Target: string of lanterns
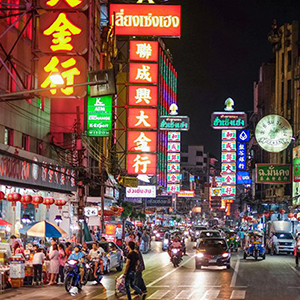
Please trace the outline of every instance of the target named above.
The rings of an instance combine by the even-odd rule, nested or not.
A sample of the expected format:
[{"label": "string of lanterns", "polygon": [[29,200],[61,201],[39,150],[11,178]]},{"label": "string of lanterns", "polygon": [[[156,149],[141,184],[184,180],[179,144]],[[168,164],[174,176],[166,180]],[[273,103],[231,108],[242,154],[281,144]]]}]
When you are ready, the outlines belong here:
[{"label": "string of lanterns", "polygon": [[[32,196],[28,194],[22,195],[20,193],[14,192],[13,193],[9,193],[6,197],[6,199],[10,202],[11,202],[14,212],[17,202],[21,202],[25,210],[27,208],[28,204],[33,204],[36,210],[37,210],[40,204],[44,204],[49,211],[50,207],[50,206],[54,204],[61,210],[64,205],[66,205],[66,200],[64,199],[55,199],[51,197],[42,198],[44,197],[37,195]],[[0,192],[0,201],[4,199],[5,199],[5,195],[1,190]]]}]

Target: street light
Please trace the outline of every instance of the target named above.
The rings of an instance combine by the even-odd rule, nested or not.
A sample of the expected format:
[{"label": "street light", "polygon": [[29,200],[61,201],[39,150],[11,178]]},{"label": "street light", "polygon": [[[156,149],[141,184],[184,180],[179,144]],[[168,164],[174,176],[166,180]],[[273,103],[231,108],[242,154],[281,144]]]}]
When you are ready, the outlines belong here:
[{"label": "street light", "polygon": [[23,214],[22,219],[22,223],[26,224],[30,224],[31,222],[30,216],[27,214]]},{"label": "street light", "polygon": [[63,221],[61,216],[60,215],[56,215],[55,219],[54,220],[57,224],[59,226],[61,222],[62,224],[62,220]]}]

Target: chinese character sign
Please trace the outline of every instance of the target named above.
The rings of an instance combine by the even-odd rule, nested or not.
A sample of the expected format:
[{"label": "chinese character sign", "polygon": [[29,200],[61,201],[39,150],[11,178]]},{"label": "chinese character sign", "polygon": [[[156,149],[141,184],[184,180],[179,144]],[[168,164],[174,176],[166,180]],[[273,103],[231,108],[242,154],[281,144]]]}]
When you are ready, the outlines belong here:
[{"label": "chinese character sign", "polygon": [[167,161],[173,163],[179,163],[180,161],[180,153],[168,153],[167,156]]},{"label": "chinese character sign", "polygon": [[157,106],[158,102],[158,87],[156,86],[129,86],[129,100],[128,102],[130,106]]},{"label": "chinese character sign", "polygon": [[142,5],[110,4],[110,24],[113,25],[116,35],[143,36],[180,37],[181,33],[181,7],[178,5]]},{"label": "chinese character sign", "polygon": [[226,152],[232,151],[236,151],[236,142],[234,141],[222,141],[222,151],[228,151]]},{"label": "chinese character sign", "polygon": [[130,43],[130,60],[133,61],[158,61],[158,42],[156,41],[141,41],[131,40]]},{"label": "chinese character sign", "polygon": [[156,129],[157,127],[157,109],[146,109],[140,108],[142,109],[134,108],[129,108],[128,111],[128,128],[135,129]]},{"label": "chinese character sign", "polygon": [[237,163],[237,169],[240,170],[246,170],[247,156],[247,148],[246,143],[238,142],[237,145],[237,160],[236,165]]},{"label": "chinese character sign", "polygon": [[39,41],[38,46],[40,50],[44,53],[74,53],[82,55],[87,52],[88,46],[88,23],[87,18],[84,13],[71,13],[57,12],[53,13],[49,12],[41,15],[39,24]]},{"label": "chinese character sign", "polygon": [[173,142],[169,142],[168,145],[168,152],[180,152],[180,143]]},{"label": "chinese character sign", "polygon": [[234,152],[222,152],[222,163],[227,163],[234,162],[235,164],[236,160],[236,153]]},{"label": "chinese character sign", "polygon": [[168,163],[167,168],[168,173],[179,173],[180,171],[180,163]]},{"label": "chinese character sign", "polygon": [[181,138],[181,133],[179,132],[168,132],[168,142],[180,142]]},{"label": "chinese character sign", "polygon": [[236,173],[236,164],[234,163],[222,163],[222,174],[226,173],[227,174]]},{"label": "chinese character sign", "polygon": [[[52,88],[48,91],[40,92],[41,95],[52,98],[56,97],[73,96],[80,97],[84,97],[86,93],[86,86],[74,87],[72,85],[86,82],[87,76],[87,65],[86,61],[83,57],[77,56],[45,56],[40,58],[38,64],[38,72],[39,88]],[[61,87],[56,85],[51,81],[50,76],[54,73],[60,73],[66,84],[68,87]]]},{"label": "chinese character sign", "polygon": [[42,8],[46,10],[68,10],[72,9],[77,10],[86,10],[88,7],[88,1],[86,0],[39,0],[39,3]]},{"label": "chinese character sign", "polygon": [[127,142],[127,147],[128,152],[156,152],[157,148],[157,132],[147,131],[128,131]]},{"label": "chinese character sign", "polygon": [[127,157],[127,173],[131,175],[145,174],[150,175],[155,175],[156,173],[156,166],[157,162],[155,154],[128,154]]},{"label": "chinese character sign", "polygon": [[143,63],[130,63],[129,66],[129,82],[132,83],[138,83],[153,84],[157,84],[158,80],[158,64],[154,63],[155,64]]},{"label": "chinese character sign", "polygon": [[236,138],[236,130],[222,130],[222,141],[229,141],[234,140],[235,142]]}]

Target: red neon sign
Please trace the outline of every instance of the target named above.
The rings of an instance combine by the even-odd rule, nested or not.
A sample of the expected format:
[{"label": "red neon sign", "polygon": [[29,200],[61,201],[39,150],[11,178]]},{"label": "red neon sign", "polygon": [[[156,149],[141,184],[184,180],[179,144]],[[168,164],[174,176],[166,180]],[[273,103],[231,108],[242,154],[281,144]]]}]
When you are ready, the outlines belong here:
[{"label": "red neon sign", "polygon": [[141,41],[131,40],[130,43],[130,60],[135,61],[158,61],[158,42],[156,41]]},{"label": "red neon sign", "polygon": [[131,175],[145,174],[150,175],[156,175],[156,173],[157,159],[156,154],[128,154],[127,157],[127,173]]},{"label": "red neon sign", "polygon": [[158,102],[158,87],[156,86],[129,86],[129,105],[134,106],[157,106]]},{"label": "red neon sign", "polygon": [[156,152],[157,148],[157,132],[147,131],[128,131],[127,142],[127,146],[128,152]]},{"label": "red neon sign", "polygon": [[85,10],[89,7],[88,6],[87,0],[40,0],[40,5],[43,9],[48,10],[68,10],[72,9],[81,10]]},{"label": "red neon sign", "polygon": [[115,28],[116,35],[152,36],[177,37],[181,37],[181,6],[177,5],[142,5],[110,4],[110,22]]},{"label": "red neon sign", "polygon": [[42,52],[47,53],[74,53],[82,55],[87,51],[88,47],[88,34],[87,36],[88,28],[88,24],[87,17],[82,13],[72,13],[57,12],[53,13],[46,13],[40,16],[39,39],[39,48]]},{"label": "red neon sign", "polygon": [[139,108],[141,109],[135,108],[129,108],[128,111],[128,128],[135,129],[156,129],[157,127],[157,109],[147,109]]},{"label": "red neon sign", "polygon": [[132,83],[137,83],[156,84],[158,81],[158,64],[140,63],[130,63],[129,66],[129,82]]}]

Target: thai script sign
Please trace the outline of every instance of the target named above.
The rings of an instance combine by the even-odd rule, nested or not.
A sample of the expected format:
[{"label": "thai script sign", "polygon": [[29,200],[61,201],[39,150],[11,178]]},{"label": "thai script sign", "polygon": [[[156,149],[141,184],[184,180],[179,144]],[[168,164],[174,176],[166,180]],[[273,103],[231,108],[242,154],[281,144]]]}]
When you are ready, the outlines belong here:
[{"label": "thai script sign", "polygon": [[185,116],[160,116],[159,121],[159,128],[160,130],[177,131],[188,131],[190,128],[190,121],[189,117]]},{"label": "thai script sign", "polygon": [[143,36],[181,37],[181,6],[173,5],[141,5],[111,4],[110,7],[110,22],[114,27],[116,35]]},{"label": "thai script sign", "polygon": [[211,116],[211,126],[215,129],[242,129],[246,127],[247,125],[247,114],[243,112],[214,112]]},{"label": "thai script sign", "polygon": [[135,188],[130,187],[126,187],[126,197],[129,198],[155,198],[156,196],[156,186],[139,186]]},{"label": "thai script sign", "polygon": [[250,173],[247,171],[238,171],[237,174],[237,184],[243,184],[248,185],[252,184],[252,180],[250,176]]},{"label": "thai script sign", "polygon": [[179,194],[178,195],[179,199],[181,197],[187,198],[191,198],[195,197],[195,191],[191,190],[180,190]]},{"label": "thai script sign", "polygon": [[171,196],[158,196],[155,198],[146,199],[146,206],[149,207],[171,207],[172,205],[172,200]]},{"label": "thai script sign", "polygon": [[281,183],[283,184],[287,184],[291,183],[291,165],[285,164],[256,164],[256,181],[257,183],[270,184],[277,184]]}]

